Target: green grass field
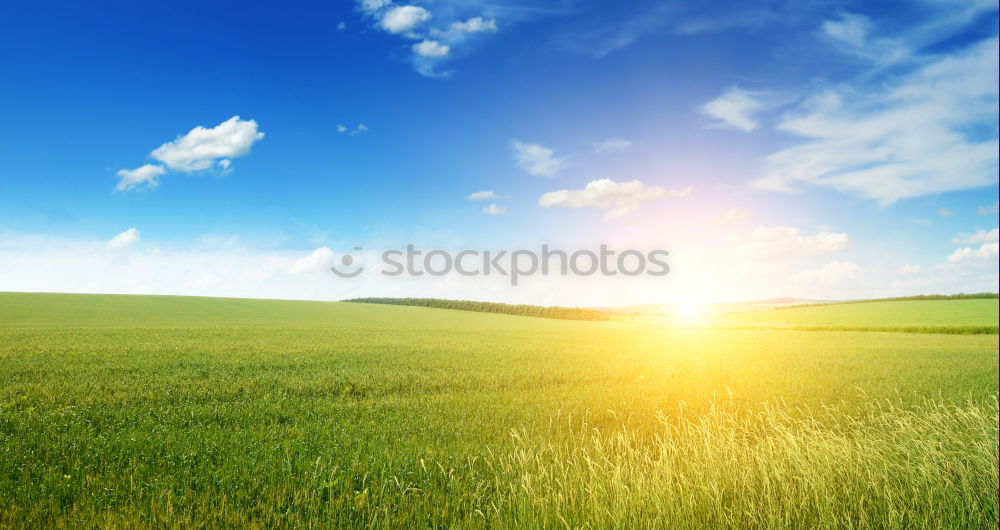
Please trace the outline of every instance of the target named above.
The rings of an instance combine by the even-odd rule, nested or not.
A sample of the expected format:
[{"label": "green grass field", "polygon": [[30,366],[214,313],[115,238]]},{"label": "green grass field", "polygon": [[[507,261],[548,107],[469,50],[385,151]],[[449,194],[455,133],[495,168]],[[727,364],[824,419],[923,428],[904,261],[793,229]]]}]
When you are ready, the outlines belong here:
[{"label": "green grass field", "polygon": [[[660,327],[622,322],[583,322],[386,305],[167,297],[0,293],[0,527],[207,527],[732,528],[995,528],[998,514],[998,336],[974,335]],[[870,303],[777,311],[797,325],[996,326],[996,301],[898,302],[889,316]]]},{"label": "green grass field", "polygon": [[727,314],[720,319],[720,324],[738,326],[759,327],[829,329],[887,331],[902,331],[930,333],[976,333],[997,334],[998,316],[998,299],[971,299],[965,300],[897,301],[824,305]]}]

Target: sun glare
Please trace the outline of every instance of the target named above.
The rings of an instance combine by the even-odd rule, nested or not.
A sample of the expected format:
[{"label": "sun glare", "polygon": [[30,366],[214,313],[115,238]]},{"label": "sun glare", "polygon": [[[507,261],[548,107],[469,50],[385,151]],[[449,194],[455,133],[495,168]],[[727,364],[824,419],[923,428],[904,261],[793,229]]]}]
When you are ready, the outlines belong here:
[{"label": "sun glare", "polygon": [[677,302],[672,306],[671,319],[672,323],[679,325],[693,326],[703,324],[707,317],[707,309],[705,305],[701,303],[692,301]]}]

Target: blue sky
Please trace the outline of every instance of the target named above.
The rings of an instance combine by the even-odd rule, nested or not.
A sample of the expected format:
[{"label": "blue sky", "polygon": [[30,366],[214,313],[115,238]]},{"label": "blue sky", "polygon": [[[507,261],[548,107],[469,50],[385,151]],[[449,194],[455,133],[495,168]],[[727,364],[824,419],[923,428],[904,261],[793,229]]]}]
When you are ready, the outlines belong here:
[{"label": "blue sky", "polygon": [[[652,2],[523,2],[369,0],[331,3],[177,2],[142,6],[134,3],[4,2],[0,21],[0,290],[139,292],[333,299],[370,294],[465,297],[546,303],[627,303],[696,296],[717,299],[777,296],[838,298],[997,289],[997,15],[995,3],[934,0],[911,2]],[[676,271],[667,282],[569,286],[541,280],[517,290],[480,282],[340,283],[317,265],[353,248],[395,248],[409,242],[432,248],[592,247],[600,243],[670,250]],[[499,198],[468,200],[467,196],[489,190]]]}]

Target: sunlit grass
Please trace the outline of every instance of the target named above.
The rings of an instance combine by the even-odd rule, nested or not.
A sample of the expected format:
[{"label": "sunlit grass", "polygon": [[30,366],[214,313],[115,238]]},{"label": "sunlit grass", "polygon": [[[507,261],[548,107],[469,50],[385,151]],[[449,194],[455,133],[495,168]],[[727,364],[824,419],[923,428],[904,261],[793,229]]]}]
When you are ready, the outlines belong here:
[{"label": "sunlit grass", "polygon": [[690,300],[675,303],[670,305],[670,312],[667,318],[667,324],[683,326],[703,326],[709,322],[710,313],[710,309],[708,305],[697,301]]},{"label": "sunlit grass", "polygon": [[0,322],[0,525],[30,528],[54,526],[417,527],[550,527],[637,528],[696,527],[994,527],[997,515],[997,337],[836,332],[743,331],[548,320],[409,307],[221,301],[169,299],[162,314],[157,298],[98,298],[100,309],[85,313],[87,298],[56,298],[19,311],[0,296],[0,312],[14,320]]}]

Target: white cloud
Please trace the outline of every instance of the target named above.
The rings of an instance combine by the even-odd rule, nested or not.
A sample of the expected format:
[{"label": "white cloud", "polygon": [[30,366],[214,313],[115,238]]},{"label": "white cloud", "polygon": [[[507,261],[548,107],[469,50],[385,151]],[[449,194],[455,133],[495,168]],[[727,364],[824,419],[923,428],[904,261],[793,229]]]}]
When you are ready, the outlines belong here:
[{"label": "white cloud", "polygon": [[489,190],[484,190],[471,193],[466,198],[467,200],[474,201],[497,199],[502,199],[507,198],[497,194],[493,191]]},{"label": "white cloud", "polygon": [[994,266],[998,259],[998,250],[1000,250],[1000,243],[996,242],[982,244],[979,248],[965,247],[956,250],[947,257],[948,264],[960,265],[965,264],[978,265],[993,264]]},{"label": "white cloud", "polygon": [[398,34],[408,32],[412,30],[420,24],[430,19],[432,14],[422,7],[409,5],[390,8],[382,14],[379,24],[381,28],[390,33]]},{"label": "white cloud", "polygon": [[908,264],[900,266],[896,271],[896,274],[904,275],[913,274],[920,272],[923,268],[919,265]]},{"label": "white cloud", "polygon": [[818,269],[806,270],[796,274],[795,279],[800,282],[810,284],[840,284],[845,282],[854,280],[856,275],[860,268],[857,264],[851,262],[841,261],[831,261]]},{"label": "white cloud", "polygon": [[[479,34],[496,32],[498,28],[496,19],[479,15],[463,20],[454,18],[459,12],[477,6],[477,1],[460,9],[449,3],[424,2],[424,6],[412,5],[397,6],[388,0],[357,0],[358,8],[381,30],[417,42],[409,46],[412,53],[409,57],[409,61],[416,72],[427,77],[442,79],[450,78],[453,71],[441,70],[440,65],[448,61],[454,54],[456,48]],[[507,14],[514,16],[520,11],[507,6],[495,5],[481,5],[480,7],[494,15]]]},{"label": "white cloud", "polygon": [[952,213],[949,209],[945,208],[940,208],[937,212],[939,216],[944,217],[948,217],[952,215]]},{"label": "white cloud", "polygon": [[326,269],[332,264],[334,257],[333,251],[328,247],[321,247],[314,250],[307,256],[298,259],[293,262],[289,268],[289,272],[294,275],[320,272]]},{"label": "white cloud", "polygon": [[364,123],[359,123],[354,129],[350,129],[346,126],[342,124],[338,124],[336,127],[336,131],[341,134],[347,134],[351,136],[355,135],[369,131],[369,129]]},{"label": "white cloud", "polygon": [[339,22],[336,27],[336,28],[338,31],[342,31],[346,29],[346,23],[344,22]]},{"label": "white cloud", "polygon": [[[674,285],[657,277],[583,277],[574,275],[527,279],[516,287],[511,287],[509,276],[496,274],[466,277],[454,272],[441,278],[429,276],[391,278],[379,273],[387,269],[381,259],[382,249],[405,248],[405,242],[365,241],[364,247],[378,250],[349,252],[357,261],[345,266],[340,251],[351,247],[332,246],[334,259],[328,263],[342,271],[365,270],[358,277],[348,280],[322,268],[328,256],[322,251],[315,260],[308,259],[316,252],[253,248],[244,241],[235,245],[196,245],[190,248],[137,245],[126,252],[107,248],[104,240],[79,240],[30,235],[14,235],[0,230],[1,291],[153,294],[315,300],[339,300],[362,296],[419,297],[487,300],[510,303],[583,306],[663,302],[672,296]],[[419,248],[447,248],[426,240],[412,241]],[[471,261],[465,261],[466,268],[478,267]],[[589,248],[596,251],[601,242],[595,242]],[[290,272],[296,262],[301,262],[295,273]],[[509,271],[509,259],[501,266]],[[562,248],[575,248],[564,242]]]},{"label": "white cloud", "polygon": [[736,223],[750,218],[752,214],[748,209],[738,208],[730,208],[722,212],[711,220],[713,224],[723,224]]},{"label": "white cloud", "polygon": [[825,35],[838,41],[841,41],[853,47],[863,47],[867,37],[872,27],[871,19],[867,16],[849,13],[843,13],[839,20],[828,21],[824,22],[822,29]]},{"label": "white cloud", "polygon": [[979,216],[980,215],[997,214],[1000,210],[1000,201],[993,203],[993,205],[980,207],[977,212]]},{"label": "white cloud", "polygon": [[495,204],[490,204],[482,209],[482,213],[489,215],[502,215],[507,213],[507,209],[505,207],[501,207]]},{"label": "white cloud", "polygon": [[593,208],[607,210],[605,219],[613,219],[627,214],[638,208],[641,203],[670,197],[686,197],[694,191],[690,186],[682,190],[667,190],[658,186],[648,186],[637,180],[626,182],[616,182],[610,179],[601,179],[590,182],[581,190],[562,190],[546,193],[539,198],[538,205],[545,207],[587,208]]},{"label": "white cloud", "polygon": [[146,164],[138,168],[131,170],[121,169],[116,174],[120,179],[115,189],[118,191],[127,191],[138,187],[145,186],[148,190],[157,187],[159,183],[157,178],[167,172],[162,165]]},{"label": "white cloud", "polygon": [[164,163],[170,170],[190,172],[208,169],[217,159],[239,157],[249,154],[253,143],[263,138],[265,133],[258,131],[258,123],[254,120],[241,120],[239,116],[235,116],[211,129],[199,126],[173,141],[163,144],[151,153],[152,158]]},{"label": "white cloud", "polygon": [[376,12],[390,5],[392,0],[359,0],[358,3],[361,10],[367,13],[371,13]]},{"label": "white cloud", "polygon": [[539,176],[554,176],[567,167],[567,157],[554,157],[554,150],[537,144],[529,144],[513,138],[510,143],[517,166],[532,175]]},{"label": "white cloud", "polygon": [[426,39],[413,45],[412,48],[414,52],[421,56],[431,58],[439,58],[448,55],[450,48],[448,45],[444,45],[435,40],[428,40]]},{"label": "white cloud", "polygon": [[595,153],[600,154],[616,153],[625,151],[632,147],[633,142],[629,140],[621,138],[615,138],[611,139],[607,139],[594,145],[594,149]]},{"label": "white cloud", "polygon": [[883,66],[898,62],[911,56],[910,46],[915,45],[919,48],[919,44],[915,42],[908,44],[903,40],[899,39],[879,37],[875,38],[871,36],[874,25],[869,17],[863,15],[848,13],[842,13],[839,19],[827,21],[822,25],[822,32],[824,36],[838,45],[840,51],[857,56]]},{"label": "white cloud", "polygon": [[732,87],[719,97],[703,106],[699,109],[701,113],[715,119],[712,126],[735,129],[745,132],[753,131],[758,125],[754,118],[754,114],[758,113],[764,106],[759,97],[738,87]]},{"label": "white cloud", "polygon": [[458,21],[454,22],[449,26],[449,30],[453,32],[473,33],[484,32],[493,32],[497,31],[497,27],[495,19],[487,19],[477,16],[464,21]]},{"label": "white cloud", "polygon": [[[349,252],[358,261],[344,266],[338,249],[346,251],[350,245],[332,245],[333,259],[323,251],[312,261],[313,251],[278,250],[271,241],[258,241],[268,249],[254,248],[252,241],[219,235],[209,236],[188,248],[160,247],[144,242],[125,251],[108,248],[105,240],[78,240],[0,231],[0,291],[26,291],[160,294],[292,299],[333,300],[365,296],[462,298],[517,303],[584,306],[659,303],[685,297],[722,301],[789,296],[812,298],[856,298],[939,292],[977,292],[997,289],[996,261],[936,268],[933,274],[905,276],[887,275],[893,282],[891,289],[873,281],[873,269],[863,268],[840,284],[821,283],[816,274],[800,272],[816,269],[832,257],[815,264],[804,257],[802,268],[791,262],[750,262],[734,256],[731,248],[704,239],[705,246],[688,247],[670,256],[672,282],[646,276],[586,278],[573,275],[530,279],[513,289],[508,277],[497,275],[466,278],[459,275],[388,278],[378,272],[386,269],[380,258],[383,249],[405,247],[406,242],[413,242],[419,248],[477,248],[475,241],[443,246],[435,237],[414,241],[351,241],[373,250]],[[575,238],[549,242],[559,248],[598,248],[604,239],[593,233],[588,243]],[[364,266],[364,273],[350,281],[320,268],[327,263],[350,271]],[[821,278],[831,279],[838,267],[830,266]],[[628,248],[650,249],[619,241]],[[919,284],[926,279],[935,281],[934,285]],[[301,263],[292,274],[294,263]]]},{"label": "white cloud", "polygon": [[909,74],[881,85],[882,89],[846,86],[828,90],[812,98],[784,118],[778,128],[805,139],[805,143],[768,156],[768,172],[754,184],[765,189],[789,191],[802,184],[831,188],[888,204],[900,199],[990,185],[997,181],[998,151],[996,124],[998,117],[998,41],[994,38],[979,43],[961,52],[933,59]]},{"label": "white cloud", "polygon": [[995,228],[989,231],[979,229],[976,233],[971,235],[959,234],[951,240],[951,243],[957,245],[974,245],[984,243],[997,242],[1000,237],[1000,230]]},{"label": "white cloud", "polygon": [[850,244],[850,237],[844,233],[821,232],[813,236],[802,235],[798,228],[786,226],[765,227],[761,226],[744,235],[731,235],[726,239],[736,254],[749,259],[768,261],[779,261],[803,256],[832,254],[846,250]]},{"label": "white cloud", "polygon": [[106,242],[106,246],[110,248],[124,248],[132,245],[136,243],[140,240],[140,232],[135,228],[131,228],[118,234]]}]

